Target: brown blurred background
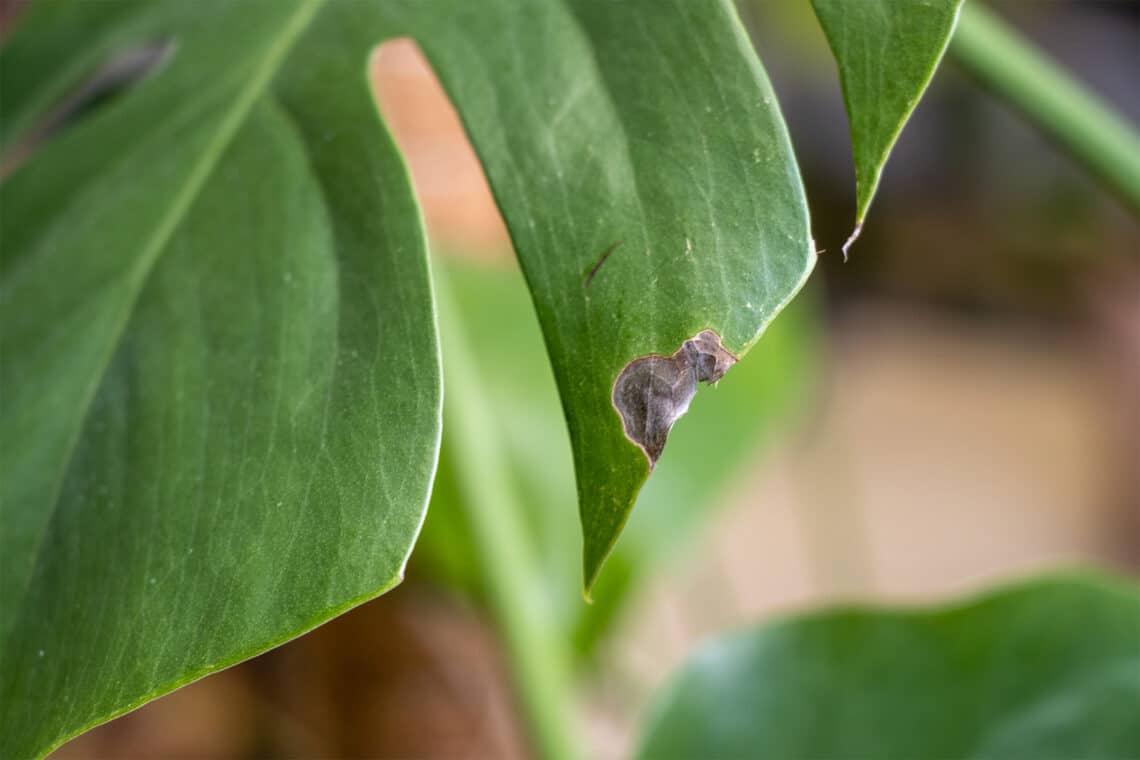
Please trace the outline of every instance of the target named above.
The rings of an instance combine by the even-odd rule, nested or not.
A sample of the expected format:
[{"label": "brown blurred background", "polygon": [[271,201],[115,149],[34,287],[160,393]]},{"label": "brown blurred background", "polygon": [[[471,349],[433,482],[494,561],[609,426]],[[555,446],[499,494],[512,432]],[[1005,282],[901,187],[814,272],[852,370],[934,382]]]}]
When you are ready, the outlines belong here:
[{"label": "brown blurred background", "polygon": [[[781,99],[811,200],[816,240],[825,249],[813,280],[825,313],[825,361],[808,410],[734,485],[731,503],[717,514],[692,549],[638,597],[603,650],[601,665],[581,693],[582,721],[594,757],[622,757],[650,692],[678,665],[694,641],[713,631],[843,598],[886,600],[936,599],[1047,567],[1083,563],[1137,572],[1140,559],[1140,225],[1054,148],[947,61],[894,152],[866,229],[846,265],[837,253],[854,215],[849,140],[834,68],[807,3],[750,2],[742,10]],[[448,757],[527,757],[528,751],[494,633],[476,607],[412,574],[404,586],[271,653],[188,686],[63,747],[55,758]],[[393,42],[373,62],[383,108],[408,157],[433,241],[442,249],[511,265],[509,240],[459,122],[413,45]],[[1140,2],[996,2],[994,6],[1136,124],[1140,119]]]}]

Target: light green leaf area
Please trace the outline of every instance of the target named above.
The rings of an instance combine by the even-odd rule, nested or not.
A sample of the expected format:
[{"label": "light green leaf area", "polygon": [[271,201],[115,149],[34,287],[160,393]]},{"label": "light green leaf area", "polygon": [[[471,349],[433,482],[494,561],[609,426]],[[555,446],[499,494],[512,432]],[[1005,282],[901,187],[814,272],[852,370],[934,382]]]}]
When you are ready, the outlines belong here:
[{"label": "light green leaf area", "polygon": [[[451,428],[445,428],[439,472],[424,531],[413,563],[422,561],[451,583],[482,595],[493,557],[480,550],[468,518],[476,508],[459,481],[462,463],[481,462],[492,448],[509,472],[510,501],[519,506],[524,541],[541,569],[542,596],[549,601],[558,637],[573,637],[581,652],[592,651],[646,574],[684,550],[698,534],[704,517],[726,497],[725,491],[756,456],[763,443],[792,418],[805,401],[818,351],[818,327],[810,301],[801,296],[772,326],[755,348],[715,387],[699,393],[689,414],[677,423],[667,447],[593,593],[594,605],[583,605],[574,590],[580,585],[580,556],[569,440],[560,416],[557,390],[525,284],[515,268],[452,263],[445,267],[458,326],[465,335],[482,390],[480,402],[488,408],[478,443],[469,451]],[[448,393],[446,404],[457,403],[454,393]]]},{"label": "light green leaf area", "polygon": [[[99,67],[102,31],[87,38],[59,18],[109,7],[122,26],[105,31],[125,46],[172,38],[176,49],[161,70],[52,140],[0,187],[4,242],[0,302],[0,461],[2,465],[0,757],[29,757],[174,687],[276,645],[397,584],[423,517],[436,458],[440,425],[440,368],[423,234],[405,170],[376,113],[366,75],[367,47],[348,35],[305,36],[319,4],[308,0],[179,3],[36,3],[2,52],[5,121],[35,123],[51,108],[25,80],[60,75],[56,91],[71,91],[92,72],[83,65],[57,66],[70,55]],[[274,97],[268,87],[287,56],[318,83],[296,75]]]},{"label": "light green leaf area", "polygon": [[392,3],[384,7],[400,28],[419,40],[464,121],[508,226],[542,326],[569,429],[584,536],[584,570],[587,589],[594,584],[651,469],[647,454],[628,437],[613,401],[615,383],[627,364],[652,354],[670,356],[703,330],[713,330],[732,354],[743,355],[802,284],[814,264],[804,196],[790,144],[770,85],[728,0],[549,1],[529,3],[521,14],[516,0],[445,0],[432,4]]},{"label": "light green leaf area", "polygon": [[702,646],[661,698],[649,722],[639,756],[646,758],[737,757],[794,758],[817,757],[936,757],[1044,760],[1070,758],[1121,760],[1140,756],[1140,727],[1135,710],[1140,701],[1140,588],[1134,582],[1093,575],[1067,575],[1022,584],[955,607],[926,610],[844,609],[811,615],[718,638]]},{"label": "light green leaf area", "polygon": [[728,3],[566,1],[398,4],[309,0],[118,0],[113,4],[59,0],[32,4],[0,51],[0,135],[8,168],[60,120],[62,107],[140,47],[166,46],[170,55],[156,69],[65,125],[0,184],[3,244],[0,256],[0,670],[0,755],[31,756],[166,691],[288,639],[397,583],[422,520],[440,437],[440,369],[423,233],[405,168],[376,112],[366,77],[368,54],[381,39],[409,32],[420,41],[451,93],[483,160],[523,263],[569,424],[583,522],[587,581],[592,584],[651,468],[642,450],[628,439],[610,396],[623,366],[650,353],[672,354],[703,329],[715,330],[729,352],[743,354],[804,281],[813,263],[802,187],[773,95]]},{"label": "light green leaf area", "polygon": [[900,133],[930,82],[950,40],[963,0],[812,0],[812,4],[837,62],[849,121],[856,176],[856,228],[844,248],[845,252],[858,235],[878,186],[883,168]]}]

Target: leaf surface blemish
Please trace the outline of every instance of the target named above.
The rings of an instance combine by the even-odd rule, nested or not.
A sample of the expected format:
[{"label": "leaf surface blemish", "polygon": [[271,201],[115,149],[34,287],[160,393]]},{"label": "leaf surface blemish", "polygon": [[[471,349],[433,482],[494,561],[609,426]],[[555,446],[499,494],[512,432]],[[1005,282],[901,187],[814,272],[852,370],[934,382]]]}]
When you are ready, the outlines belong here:
[{"label": "leaf surface blemish", "polygon": [[705,330],[688,340],[671,356],[650,355],[633,360],[623,370],[614,383],[613,404],[621,417],[626,437],[644,451],[652,470],[663,451],[669,432],[676,421],[687,412],[699,382],[717,383],[738,359],[723,347],[720,337],[713,330]]}]

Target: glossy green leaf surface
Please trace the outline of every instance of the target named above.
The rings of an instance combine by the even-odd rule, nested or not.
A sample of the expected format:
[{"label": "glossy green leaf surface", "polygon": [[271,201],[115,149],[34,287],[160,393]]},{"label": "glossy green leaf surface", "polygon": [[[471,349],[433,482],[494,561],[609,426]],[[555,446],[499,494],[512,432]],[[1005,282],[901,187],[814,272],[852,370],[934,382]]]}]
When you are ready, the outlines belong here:
[{"label": "glossy green leaf surface", "polygon": [[664,694],[651,717],[639,756],[645,758],[937,757],[1051,760],[1064,758],[1117,759],[1140,757],[1140,724],[1135,717],[1140,698],[1140,588],[1133,582],[1092,575],[1072,575],[1026,583],[959,606],[928,610],[846,609],[803,617],[718,638],[703,646]]},{"label": "glossy green leaf surface", "polygon": [[950,40],[963,0],[812,0],[812,4],[837,62],[849,121],[856,176],[856,228],[844,251],[859,233],[878,185],[883,168],[900,133],[930,82]]},{"label": "glossy green leaf surface", "polygon": [[[3,620],[0,756],[29,757],[167,690],[276,645],[397,583],[424,516],[440,431],[440,373],[423,233],[406,173],[375,112],[365,71],[371,40],[327,31],[345,21],[327,13],[313,25],[318,2],[112,3],[123,25],[113,33],[124,45],[171,37],[176,51],[160,71],[62,134],[0,186],[4,241],[0,376]],[[36,4],[3,52],[5,117],[33,122],[48,104],[14,97],[21,78],[51,73],[54,57],[94,59],[55,14],[95,4]],[[295,72],[274,96],[269,85],[289,55]],[[82,66],[71,67],[73,81],[87,75]]]},{"label": "glossy green leaf surface", "polygon": [[[32,755],[172,688],[288,639],[397,583],[424,514],[440,436],[440,371],[422,229],[405,169],[375,110],[366,77],[368,55],[381,39],[410,32],[419,40],[450,90],[484,162],[524,266],[569,423],[586,544],[587,580],[593,581],[650,469],[644,453],[626,437],[611,395],[620,370],[634,358],[672,353],[701,330],[715,329],[729,351],[742,355],[803,282],[813,264],[802,187],[773,95],[728,3],[573,1],[397,4],[311,0],[118,0],[110,4],[58,0],[34,3],[0,50],[0,139],[8,152],[49,137],[0,187],[3,245],[0,255],[0,561],[1,755]],[[171,52],[156,68],[49,135],[65,103],[132,51],[158,44]]]},{"label": "glossy green leaf surface", "polygon": [[[465,517],[474,507],[455,482],[460,462],[479,458],[490,446],[500,450],[512,476],[508,486],[522,512],[526,541],[539,564],[549,611],[561,638],[573,637],[582,653],[593,649],[645,575],[685,549],[743,469],[755,461],[762,444],[801,409],[818,353],[818,328],[810,301],[801,296],[773,324],[755,348],[714,388],[697,395],[691,413],[677,423],[665,453],[645,487],[622,537],[593,593],[594,605],[583,605],[574,590],[580,585],[580,556],[569,440],[560,413],[557,389],[525,284],[515,268],[454,263],[445,266],[455,311],[483,386],[482,402],[491,409],[477,451],[466,451],[445,425],[440,468],[424,530],[414,561],[424,560],[449,582],[481,594],[487,558],[480,551]],[[446,404],[457,403],[454,395],[448,394]]]},{"label": "glossy green leaf surface", "polygon": [[670,356],[704,329],[716,331],[728,351],[741,356],[800,287],[814,264],[804,196],[791,147],[769,83],[729,2],[552,0],[521,5],[513,0],[446,0],[433,4],[389,4],[385,10],[400,28],[419,40],[464,121],[508,226],[542,326],[569,429],[584,536],[584,571],[587,588],[593,585],[651,469],[646,453],[627,436],[613,401],[615,383],[628,363],[650,355]]}]

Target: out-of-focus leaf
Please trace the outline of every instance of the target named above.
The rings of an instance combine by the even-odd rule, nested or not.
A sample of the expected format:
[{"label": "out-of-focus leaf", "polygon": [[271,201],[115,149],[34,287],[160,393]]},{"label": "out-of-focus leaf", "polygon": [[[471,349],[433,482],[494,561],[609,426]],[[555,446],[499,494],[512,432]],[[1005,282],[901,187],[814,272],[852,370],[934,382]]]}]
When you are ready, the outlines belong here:
[{"label": "out-of-focus leaf", "polygon": [[1072,158],[1098,178],[1123,201],[1135,215],[1140,215],[1140,129],[1050,57],[1048,53],[1021,36],[1016,29],[978,1],[964,6],[949,50],[955,61],[1008,106],[1012,108]]},{"label": "out-of-focus leaf", "polygon": [[[484,432],[487,444],[505,451],[513,478],[512,488],[524,510],[528,540],[541,564],[553,613],[564,636],[573,634],[582,652],[591,650],[644,574],[684,549],[745,464],[754,460],[759,444],[794,413],[808,388],[817,343],[811,303],[796,303],[775,322],[758,346],[714,388],[697,395],[692,413],[678,423],[667,447],[594,593],[595,604],[583,607],[573,589],[581,582],[569,440],[561,418],[556,387],[524,282],[517,270],[452,262],[445,269],[459,320],[471,345],[493,421]],[[454,487],[454,458],[466,455],[453,449],[445,429],[439,473],[423,535],[416,556],[450,582],[477,593],[482,590],[482,563],[465,521],[460,492]]]},{"label": "out-of-focus leaf", "polygon": [[[440,423],[440,374],[423,234],[406,173],[375,112],[365,71],[370,44],[331,12],[303,36],[320,3],[307,0],[35,4],[3,51],[4,117],[32,123],[51,106],[27,96],[40,74],[80,80],[97,57],[62,19],[105,7],[121,26],[92,35],[97,48],[109,33],[124,46],[170,37],[176,50],[160,71],[61,135],[0,186],[4,240],[0,303],[1,621],[0,756],[18,758],[45,752],[70,736],[187,682],[291,638],[397,583],[423,517],[435,461]],[[288,53],[294,56],[279,104],[267,89]],[[333,38],[326,24],[346,26]]]},{"label": "out-of-focus leaf", "polygon": [[1135,718],[1140,699],[1140,589],[1132,582],[1093,576],[1062,576],[1021,585],[957,607],[924,611],[850,609],[816,614],[715,639],[702,647],[663,695],[648,724],[639,756],[646,758],[942,757],[1044,760],[1068,758],[1126,759],[1140,756],[1140,722]]},{"label": "out-of-focus leaf", "polygon": [[849,120],[856,175],[856,228],[844,248],[845,252],[858,235],[878,185],[883,168],[901,131],[930,82],[950,40],[963,0],[811,0],[837,62]]},{"label": "out-of-focus leaf", "polygon": [[704,329],[716,331],[727,350],[741,356],[803,283],[814,262],[802,185],[774,94],[728,0],[545,1],[520,4],[515,0],[442,0],[436,3],[387,3],[384,11],[421,44],[463,119],[507,223],[542,326],[569,427],[584,535],[584,569],[587,588],[593,585],[651,469],[646,454],[627,437],[613,401],[615,383],[628,363],[651,354],[670,356]]},{"label": "out-of-focus leaf", "polygon": [[[465,548],[470,548],[471,571],[463,580],[477,585],[500,627],[502,642],[511,662],[514,680],[538,755],[553,760],[573,760],[578,757],[577,732],[568,718],[573,712],[572,654],[553,608],[579,597],[572,587],[553,594],[538,557],[539,549],[530,539],[510,464],[510,451],[499,434],[496,406],[490,401],[499,395],[490,391],[464,322],[455,308],[449,276],[438,266],[440,332],[446,358],[444,367],[447,392],[444,419],[449,456],[442,462],[447,469],[440,475],[458,498],[445,505],[454,511],[444,518],[459,517]],[[571,511],[566,514],[575,533]],[[524,320],[534,331],[533,320]]]}]

